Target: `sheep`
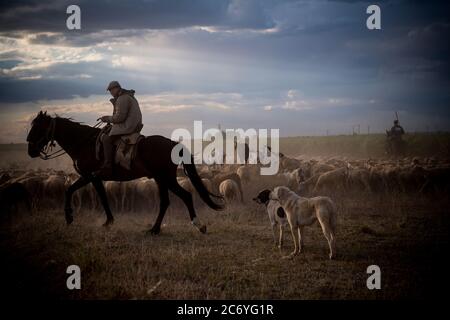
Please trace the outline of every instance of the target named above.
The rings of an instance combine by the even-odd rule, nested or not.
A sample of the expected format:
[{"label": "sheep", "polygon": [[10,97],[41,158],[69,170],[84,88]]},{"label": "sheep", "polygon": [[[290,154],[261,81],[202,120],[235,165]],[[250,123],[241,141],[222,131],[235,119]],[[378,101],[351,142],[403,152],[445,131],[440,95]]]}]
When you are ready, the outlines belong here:
[{"label": "sheep", "polygon": [[319,174],[325,173],[337,169],[333,166],[328,164],[322,163],[316,163],[318,164],[313,165],[311,169],[311,173],[313,176]]},{"label": "sheep", "polygon": [[138,211],[142,209],[143,210],[147,210],[151,208],[156,209],[159,199],[159,190],[157,185],[154,179],[142,178],[137,180],[135,185],[134,196],[132,199],[132,205],[134,209]]},{"label": "sheep", "polygon": [[44,197],[50,201],[46,202],[51,206],[49,207],[61,206],[61,209],[64,202],[64,197],[66,186],[66,180],[65,176],[58,174],[53,174],[43,181],[43,189]]},{"label": "sheep", "polygon": [[121,206],[122,202],[121,199],[122,193],[121,182],[115,181],[107,181],[104,183],[105,191],[106,191],[109,202],[114,210],[121,210],[120,206]]},{"label": "sheep", "polygon": [[229,179],[222,181],[219,186],[219,191],[220,193],[224,198],[227,203],[230,203],[236,200],[239,200],[240,196],[239,195],[239,188],[237,184],[234,180],[230,179]]},{"label": "sheep", "polygon": [[300,167],[302,163],[300,160],[293,158],[288,157],[281,153],[280,154],[280,169],[283,171],[291,171],[296,169]]},{"label": "sheep", "polygon": [[212,181],[212,188],[213,192],[217,192],[221,183],[222,182],[229,179],[233,180],[237,185],[238,187],[240,199],[241,202],[244,202],[244,197],[241,180],[240,176],[236,173],[220,173],[213,176]]},{"label": "sheep", "polygon": [[313,194],[324,193],[328,193],[331,191],[343,191],[347,188],[348,168],[344,167],[345,168],[340,168],[330,171],[324,173],[320,175],[313,190]]},{"label": "sheep", "polygon": [[361,191],[366,191],[370,192],[372,191],[370,181],[370,173],[367,169],[363,168],[356,168],[352,166],[348,166],[347,179],[347,186],[350,188],[356,188]]},{"label": "sheep", "polygon": [[43,196],[43,182],[44,180],[42,176],[32,173],[30,174],[25,174],[15,179],[11,179],[10,182],[17,182],[22,184],[31,196],[31,204],[33,211],[39,208],[42,202],[46,201]]},{"label": "sheep", "polygon": [[318,175],[315,175],[302,182],[300,182],[298,188],[298,192],[302,194],[310,194],[316,185],[317,181],[321,175],[320,174],[316,174]]},{"label": "sheep", "polygon": [[238,167],[238,168],[236,172],[239,176],[242,183],[248,183],[252,180],[253,180],[259,176],[260,176],[260,167],[256,165],[245,165]]}]

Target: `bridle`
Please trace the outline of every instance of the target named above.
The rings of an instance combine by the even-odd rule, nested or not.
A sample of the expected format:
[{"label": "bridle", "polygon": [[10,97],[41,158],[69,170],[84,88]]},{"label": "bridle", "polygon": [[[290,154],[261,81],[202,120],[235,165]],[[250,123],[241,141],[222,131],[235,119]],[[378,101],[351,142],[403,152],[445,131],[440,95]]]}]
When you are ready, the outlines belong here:
[{"label": "bridle", "polygon": [[[36,144],[37,145],[43,141],[49,141],[41,148],[39,157],[44,160],[48,160],[56,158],[61,156],[67,153],[63,148],[61,148],[51,153],[56,144],[54,140],[55,131],[56,123],[56,118],[52,118],[50,121],[50,124],[46,132],[46,134],[37,141]],[[99,127],[102,123],[102,121],[99,121],[92,127],[95,128]]]},{"label": "bridle", "polygon": [[40,151],[40,155],[39,155],[41,159],[46,160],[52,159],[60,156],[64,154],[65,153],[63,149],[61,148],[53,153],[49,154],[55,146],[56,145],[54,141],[55,128],[56,124],[55,118],[50,119],[50,124],[44,136],[39,139],[36,143],[38,145],[43,141],[48,141],[43,147]]}]

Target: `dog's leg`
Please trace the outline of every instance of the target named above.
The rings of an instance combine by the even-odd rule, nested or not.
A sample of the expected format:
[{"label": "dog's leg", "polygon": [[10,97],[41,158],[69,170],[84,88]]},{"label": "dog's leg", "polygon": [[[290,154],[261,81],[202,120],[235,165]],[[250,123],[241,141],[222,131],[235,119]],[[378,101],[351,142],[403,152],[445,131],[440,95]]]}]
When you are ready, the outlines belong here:
[{"label": "dog's leg", "polygon": [[278,247],[281,251],[282,248],[283,240],[283,226],[281,222],[279,225],[279,238]]},{"label": "dog's leg", "polygon": [[304,246],[304,226],[300,226],[298,229],[299,241],[299,252],[301,253],[304,249],[303,250]]},{"label": "dog's leg", "polygon": [[296,255],[298,254],[299,250],[298,240],[297,236],[297,232],[295,232],[294,227],[290,223],[291,234],[293,238],[294,244],[294,251],[289,255],[282,258],[292,258]]},{"label": "dog's leg", "polygon": [[273,238],[275,246],[277,245],[276,234],[276,225],[277,224],[273,223],[271,225],[272,228]]},{"label": "dog's leg", "polygon": [[329,256],[330,260],[331,258],[332,260],[335,255],[335,238],[333,232],[332,232],[329,224],[328,221],[324,221],[319,215],[318,220],[320,224],[324,235],[328,242],[330,251]]},{"label": "dog's leg", "polygon": [[334,235],[333,232],[330,232],[330,244],[329,242],[330,250],[330,259],[333,259],[336,255],[336,240]]}]

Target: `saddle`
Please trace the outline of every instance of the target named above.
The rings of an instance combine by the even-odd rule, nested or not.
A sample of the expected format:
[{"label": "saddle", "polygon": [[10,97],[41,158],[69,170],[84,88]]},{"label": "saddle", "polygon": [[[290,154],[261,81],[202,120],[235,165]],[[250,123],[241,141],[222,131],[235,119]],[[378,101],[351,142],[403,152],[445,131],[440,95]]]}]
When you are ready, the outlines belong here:
[{"label": "saddle", "polygon": [[[128,170],[131,170],[131,165],[136,156],[137,151],[137,147],[140,140],[146,137],[138,132],[135,132],[130,134],[120,136],[120,138],[115,140],[114,144],[115,148],[114,155],[114,163]],[[101,160],[102,148],[101,138],[103,134],[108,134],[111,129],[111,126],[105,126],[101,131],[98,136],[96,140],[96,159]]]}]

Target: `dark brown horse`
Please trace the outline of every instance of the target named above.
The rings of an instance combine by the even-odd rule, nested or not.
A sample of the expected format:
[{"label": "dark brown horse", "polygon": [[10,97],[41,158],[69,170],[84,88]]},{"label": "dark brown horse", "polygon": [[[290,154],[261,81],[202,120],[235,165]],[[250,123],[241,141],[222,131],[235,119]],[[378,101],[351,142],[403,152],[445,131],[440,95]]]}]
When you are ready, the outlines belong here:
[{"label": "dark brown horse", "polygon": [[[40,156],[46,146],[54,141],[73,159],[76,171],[80,174],[80,178],[67,189],[65,195],[65,217],[68,225],[73,221],[71,202],[72,196],[74,192],[90,183],[94,186],[99,196],[107,217],[105,226],[112,224],[114,219],[110,209],[105,190],[101,179],[91,173],[100,168],[101,162],[96,158],[95,145],[100,129],[81,124],[66,118],[56,116],[52,117],[40,111],[32,123],[32,127],[27,138],[29,156],[33,158]],[[109,180],[118,181],[127,181],[143,177],[154,178],[159,188],[160,200],[160,210],[155,223],[149,232],[157,235],[160,231],[160,227],[166,211],[169,205],[168,189],[180,197],[187,207],[192,222],[202,233],[206,232],[206,226],[201,224],[197,217],[193,206],[192,195],[178,184],[176,177],[178,164],[173,162],[171,158],[172,150],[178,143],[161,136],[147,136],[139,142],[135,159],[129,171],[117,165],[113,169],[113,174]],[[197,172],[191,155],[191,163],[181,163],[188,177],[204,202],[214,210],[221,210],[224,206],[214,202],[211,198],[212,194],[207,190]],[[182,148],[181,152],[189,152],[186,148]]]}]

